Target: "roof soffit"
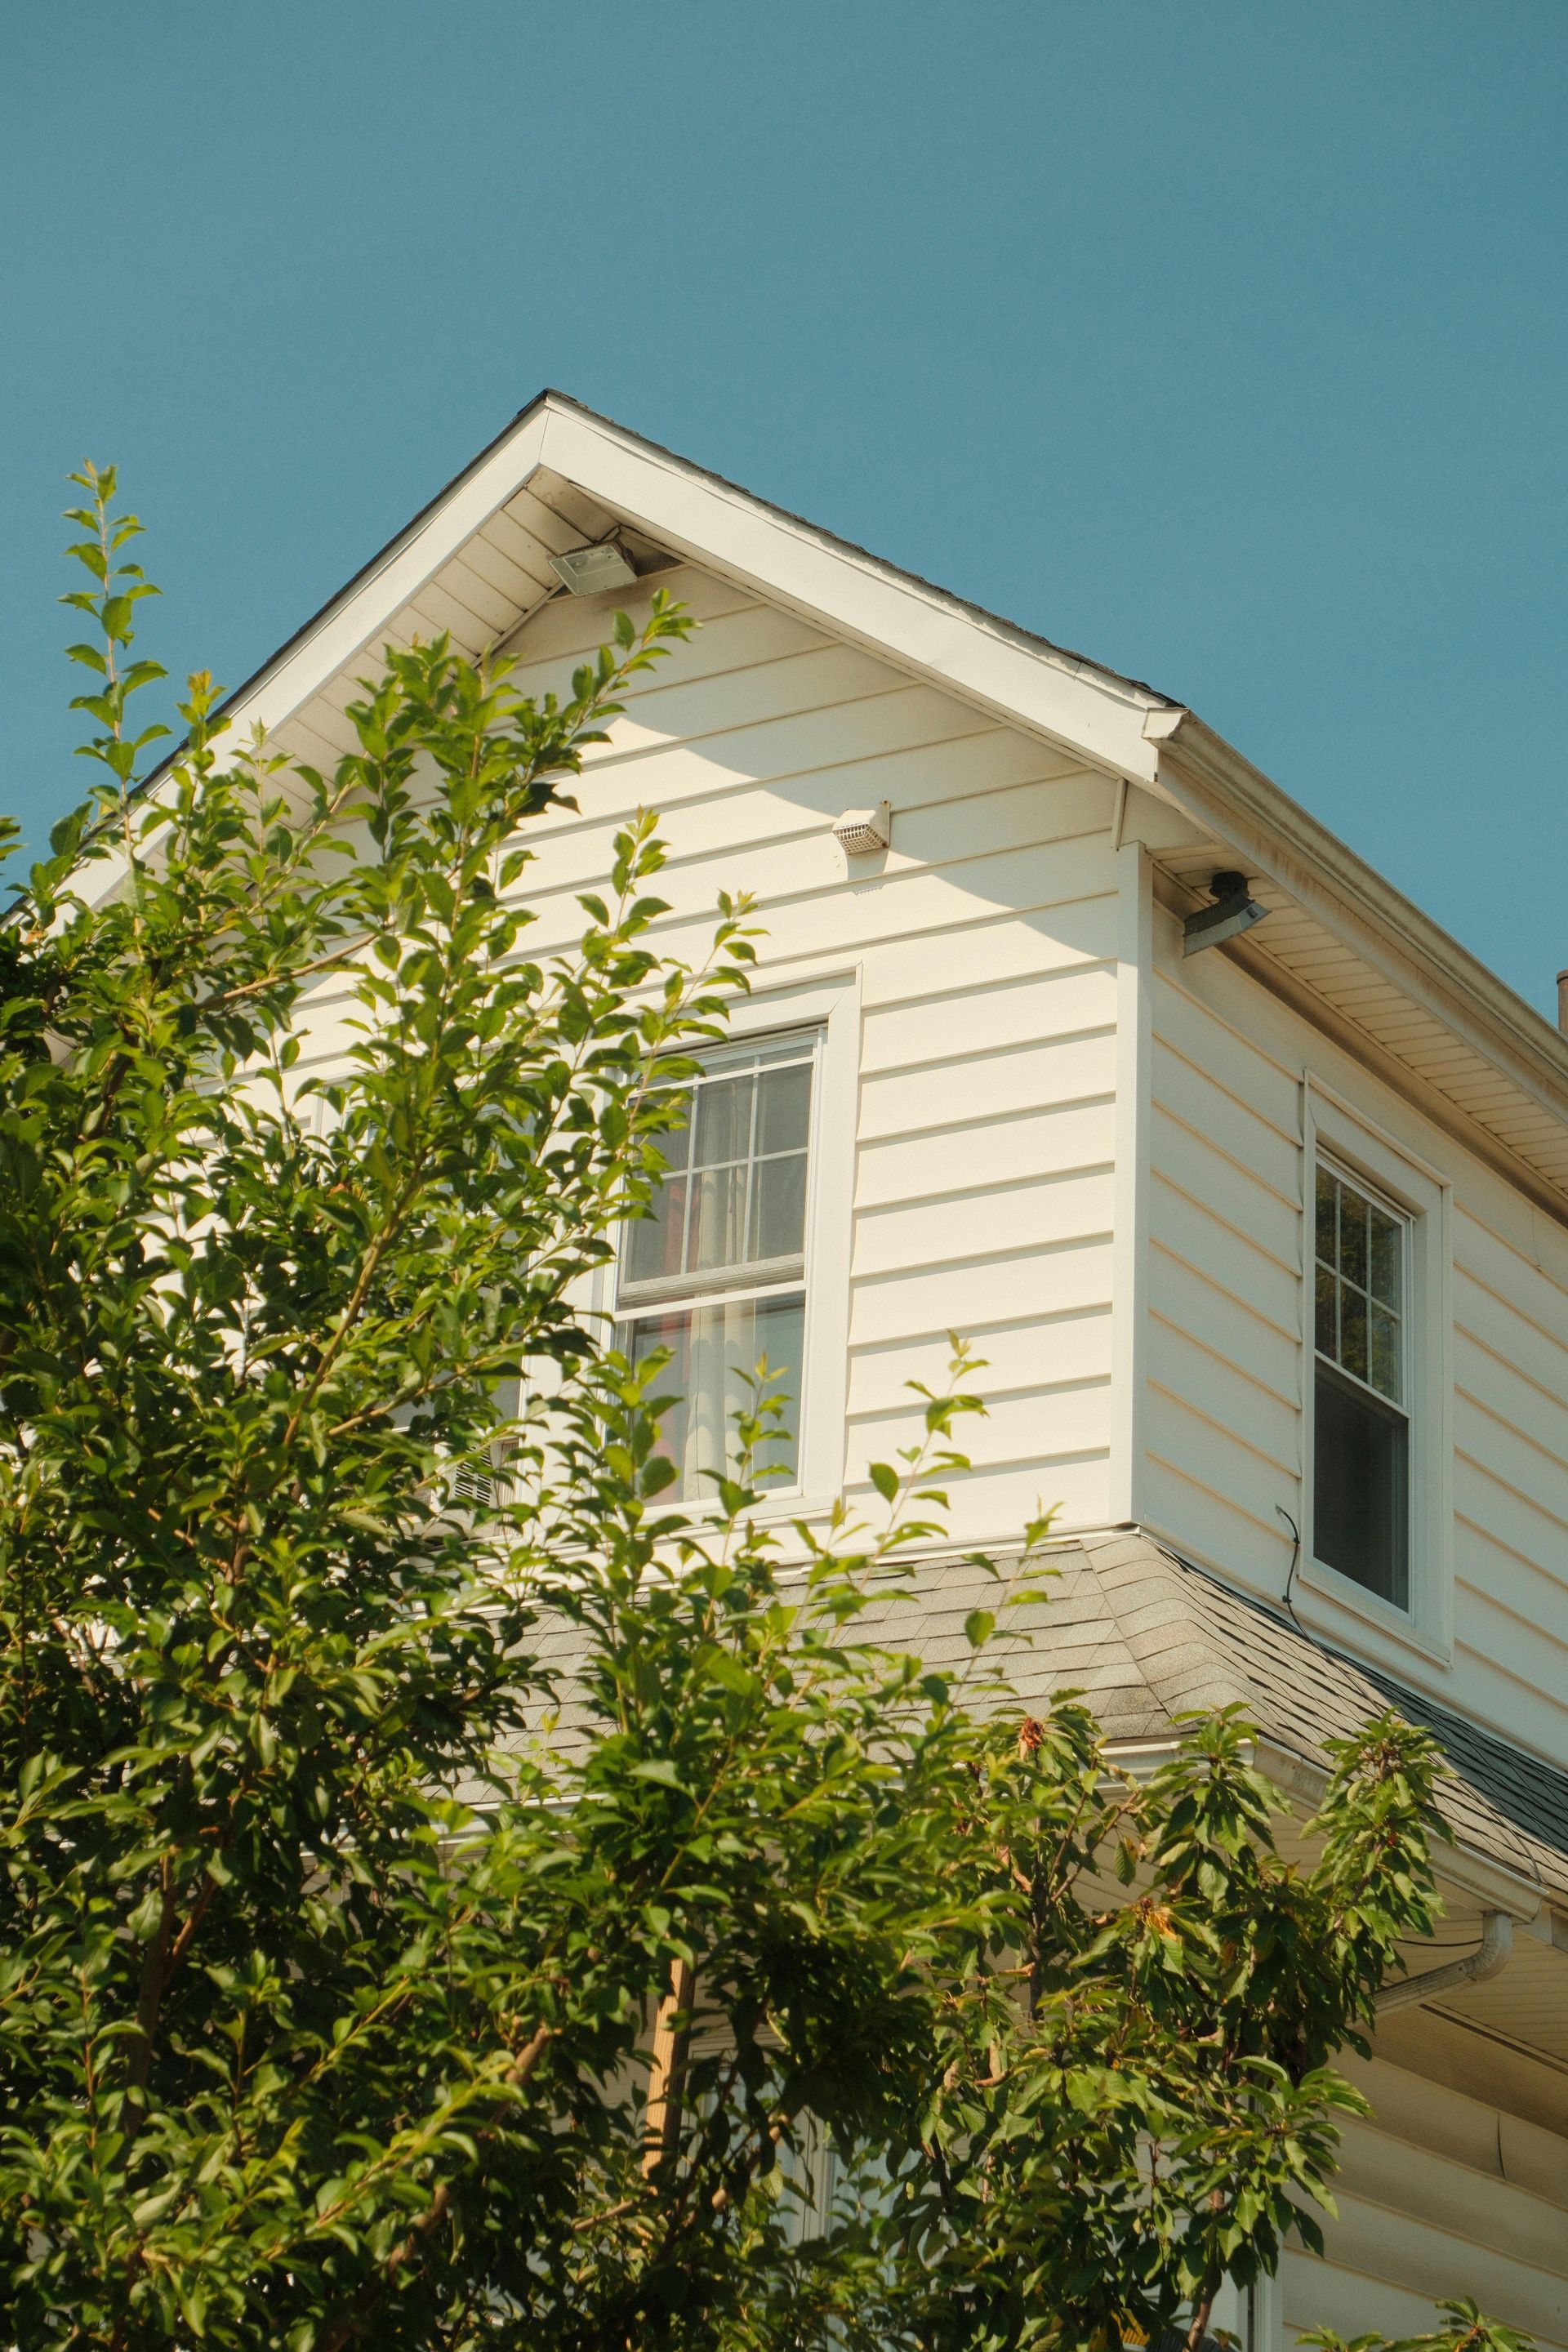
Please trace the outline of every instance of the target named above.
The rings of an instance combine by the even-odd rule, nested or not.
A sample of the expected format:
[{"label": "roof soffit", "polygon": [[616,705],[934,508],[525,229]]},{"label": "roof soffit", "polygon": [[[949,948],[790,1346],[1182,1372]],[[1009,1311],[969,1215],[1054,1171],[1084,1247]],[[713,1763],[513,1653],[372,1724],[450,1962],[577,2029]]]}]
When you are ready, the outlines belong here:
[{"label": "roof soffit", "polygon": [[1209,860],[1222,846],[1246,863],[1257,896],[1281,919],[1256,929],[1230,950],[1237,961],[1355,1051],[1370,1048],[1384,1076],[1438,1114],[1464,1143],[1500,1168],[1559,1220],[1568,1221],[1568,1040],[1395,889],[1189,712],[1158,715],[1163,740],[1155,792],[1205,833],[1211,846],[1158,854],[1183,906],[1206,899]]}]

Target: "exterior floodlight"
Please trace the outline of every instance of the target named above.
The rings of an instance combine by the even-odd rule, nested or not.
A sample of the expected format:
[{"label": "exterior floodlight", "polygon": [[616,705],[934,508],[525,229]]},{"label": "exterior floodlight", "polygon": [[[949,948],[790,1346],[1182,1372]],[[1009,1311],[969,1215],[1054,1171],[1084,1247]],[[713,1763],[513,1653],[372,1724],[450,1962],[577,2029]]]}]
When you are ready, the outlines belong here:
[{"label": "exterior floodlight", "polygon": [[846,811],[833,827],[834,836],[849,856],[862,856],[887,849],[890,843],[891,823],[891,803],[884,799],[873,807]]},{"label": "exterior floodlight", "polygon": [[1238,936],[1264,919],[1268,909],[1249,897],[1247,877],[1241,872],[1228,870],[1215,873],[1210,881],[1215,903],[1190,915],[1184,923],[1184,957]]},{"label": "exterior floodlight", "polygon": [[621,548],[611,541],[551,556],[549,560],[553,572],[572,593],[582,596],[635,584],[637,574]]}]

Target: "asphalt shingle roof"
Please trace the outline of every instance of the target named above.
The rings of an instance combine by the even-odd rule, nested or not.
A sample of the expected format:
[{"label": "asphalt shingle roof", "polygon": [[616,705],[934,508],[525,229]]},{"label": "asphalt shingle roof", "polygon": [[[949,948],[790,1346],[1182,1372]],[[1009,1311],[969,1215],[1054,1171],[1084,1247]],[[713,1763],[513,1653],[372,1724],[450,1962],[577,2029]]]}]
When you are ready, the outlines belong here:
[{"label": "asphalt shingle roof", "polygon": [[[1458,1843],[1557,1897],[1568,1901],[1568,1775],[1387,1676],[1329,1649],[1293,1620],[1238,1593],[1134,1531],[1055,1545],[1031,1558],[997,1555],[993,1574],[965,1556],[903,1563],[897,1582],[910,1597],[877,1604],[856,1622],[855,1637],[915,1652],[930,1667],[956,1675],[973,1656],[963,1626],[973,1610],[992,1610],[1011,1634],[1001,1658],[1008,1683],[1025,1709],[1040,1708],[1065,1689],[1082,1694],[1113,1746],[1166,1739],[1180,1716],[1237,1705],[1270,1745],[1320,1770],[1329,1763],[1325,1741],[1351,1735],[1390,1706],[1432,1732],[1448,1759],[1437,1801]],[[574,1670],[579,1635],[560,1622],[540,1626],[531,1645],[557,1679],[558,1700],[546,1736],[553,1747],[575,1748],[592,1730]],[[1026,1585],[1041,1588],[1041,1605],[1005,1609],[1005,1598]]]},{"label": "asphalt shingle roof", "polygon": [[[1113,1743],[1161,1738],[1183,1713],[1238,1704],[1269,1742],[1314,1767],[1328,1763],[1324,1741],[1351,1734],[1389,1706],[1431,1731],[1448,1759],[1438,1801],[1458,1841],[1553,1894],[1568,1895],[1568,1776],[1375,1669],[1360,1665],[1326,1647],[1296,1622],[1237,1592],[1139,1534],[1129,1532],[1058,1547],[1034,1560],[997,1561],[1005,1584],[1053,1569],[1043,1608],[1013,1612],[1030,1631],[1007,1661],[1008,1677],[1026,1706],[1069,1687],[1082,1691]],[[970,1609],[995,1607],[996,1585],[978,1568],[956,1559],[921,1564],[918,1601],[897,1615],[895,1635],[937,1666],[954,1665],[969,1653],[963,1622]]]}]

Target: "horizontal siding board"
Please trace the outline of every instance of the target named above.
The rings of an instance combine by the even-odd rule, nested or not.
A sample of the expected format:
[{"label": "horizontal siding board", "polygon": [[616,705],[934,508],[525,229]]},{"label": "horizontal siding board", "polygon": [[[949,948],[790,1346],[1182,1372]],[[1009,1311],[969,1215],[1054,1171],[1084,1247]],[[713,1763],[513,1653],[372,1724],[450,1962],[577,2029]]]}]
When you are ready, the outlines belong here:
[{"label": "horizontal siding board", "polygon": [[605,748],[593,760],[594,788],[616,807],[655,806],[686,793],[721,789],[729,782],[803,779],[823,772],[847,777],[847,806],[885,796],[872,790],[868,763],[895,754],[975,737],[973,713],[927,688],[905,686],[894,691],[831,707],[774,715],[763,712],[689,742],[641,748],[628,757]]},{"label": "horizontal siding board", "polygon": [[896,671],[847,646],[829,645],[718,677],[649,688],[628,699],[623,714],[609,722],[609,750],[591,748],[584,754],[585,771],[613,752],[715,734],[773,716],[831,709],[844,703],[904,690],[908,682]]},{"label": "horizontal siding board", "polygon": [[[1110,1515],[1109,1463],[1103,1452],[1083,1460],[1050,1459],[956,1475],[946,1483],[953,1517],[973,1532],[970,1540],[1005,1545],[1019,1542],[1027,1525],[1041,1510],[1055,1510],[1058,1530],[1105,1526]],[[879,1522],[884,1511],[868,1485],[850,1484],[850,1498],[865,1515]]]},{"label": "horizontal siding board", "polygon": [[1430,2333],[1436,2322],[1432,2295],[1361,2273],[1335,2260],[1320,2260],[1288,2247],[1281,2261],[1279,2277],[1286,2345],[1309,2329],[1331,2328],[1349,2340],[1373,2331],[1394,2341]]},{"label": "horizontal siding board", "polygon": [[907,1008],[868,1011],[864,1022],[862,1071],[867,1076],[885,1071],[915,1067],[962,1056],[982,1040],[987,1051],[1045,1041],[1057,1036],[1113,1028],[1116,1015],[1117,980],[1115,971],[1102,967],[1071,968],[1040,979],[976,986]]},{"label": "horizontal siding board", "polygon": [[1279,1504],[1294,1508],[1298,1484],[1293,1448],[1277,1459],[1230,1430],[1190,1399],[1162,1387],[1151,1376],[1147,1408],[1150,1448],[1167,1463],[1175,1464],[1263,1526],[1270,1521]]},{"label": "horizontal siding board", "polygon": [[1282,1137],[1294,1140],[1299,1128],[1299,1090],[1297,1082],[1267,1052],[1247,1040],[1189,993],[1159,974],[1152,992],[1154,1036],[1166,1039],[1186,1061],[1210,1073],[1216,1082],[1246,1103]]},{"label": "horizontal siding board", "polygon": [[1300,1147],[1294,1136],[1285,1134],[1214,1077],[1210,1071],[1187,1060],[1163,1037],[1154,1038],[1151,1081],[1155,1103],[1181,1118],[1184,1125],[1208,1139],[1225,1157],[1265,1183],[1294,1208],[1300,1197]]},{"label": "horizontal siding board", "polygon": [[860,1134],[864,1140],[928,1131],[934,1113],[952,1123],[1037,1108],[1047,1104],[1101,1100],[1113,1091],[1115,1076],[1113,1033],[1109,1031],[1088,1037],[1004,1049],[994,1054],[959,1055],[937,1071],[928,1066],[917,1072],[868,1077],[862,1087]]},{"label": "horizontal siding board", "polygon": [[[729,679],[731,689],[720,698],[725,708],[733,708],[733,686],[744,677],[758,685],[768,668],[778,662],[811,655],[839,654],[846,650],[805,620],[758,603],[713,614],[684,640],[670,640],[651,667],[629,680],[620,698],[632,711],[647,702],[660,703],[676,691],[688,695],[694,685]],[[513,675],[525,692],[536,694],[552,687],[558,694],[569,684],[572,662],[585,657],[582,652],[541,664],[530,663]],[[903,677],[868,656],[858,656],[852,668],[873,688],[894,681],[903,683]],[[808,688],[797,697],[797,708],[821,698],[816,688]],[[697,720],[697,732],[708,725],[706,715]],[[526,650],[530,636],[525,633],[519,650]]]},{"label": "horizontal siding board", "polygon": [[[935,925],[957,923],[1020,902],[1037,909],[1056,896],[1070,899],[1090,895],[1103,877],[1109,855],[1103,835],[992,853],[977,845],[975,854],[935,868],[889,857],[883,874],[869,882],[847,873],[842,851],[825,831],[780,843],[737,844],[727,857],[669,863],[659,877],[659,894],[671,910],[654,928],[707,921],[721,889],[750,894],[767,935],[771,960],[847,946],[866,951],[882,936],[910,936]],[[552,946],[574,941],[582,925],[575,900],[583,883],[607,871],[614,827],[605,827],[603,862],[583,859],[578,878],[547,881],[539,867],[531,868],[518,892],[535,911],[538,940]]]},{"label": "horizontal siding board", "polygon": [[1536,1442],[1498,1409],[1504,1401],[1494,1386],[1489,1398],[1460,1382],[1455,1395],[1455,1444],[1474,1460],[1483,1463],[1490,1473],[1539,1508],[1547,1512],[1568,1531],[1568,1464]]},{"label": "horizontal siding board", "polygon": [[1301,1372],[1300,1346],[1293,1331],[1282,1331],[1273,1321],[1254,1310],[1231,1286],[1173,1255],[1156,1242],[1149,1262],[1150,1312],[1186,1333],[1215,1356],[1230,1364],[1280,1402],[1294,1409],[1299,1399]]},{"label": "horizontal siding board", "polygon": [[[856,1203],[867,1209],[979,1185],[1005,1185],[1110,1163],[1114,1154],[1114,1107],[1108,1101],[1029,1109],[1010,1119],[990,1118],[964,1123],[943,1123],[920,1134],[863,1143],[858,1158]],[[943,1116],[947,1107],[939,1100],[929,1105],[930,1111]]]},{"label": "horizontal siding board", "polygon": [[1198,1344],[1188,1333],[1153,1313],[1148,1324],[1148,1372],[1157,1385],[1216,1419],[1290,1475],[1297,1474],[1300,1446],[1300,1417],[1295,1396],[1281,1396],[1266,1385],[1248,1379],[1227,1356]]},{"label": "horizontal siding board", "polygon": [[724,812],[732,837],[740,837],[742,819],[735,804],[753,792],[766,792],[799,820],[829,829],[847,808],[887,799],[901,812],[927,803],[969,802],[987,792],[998,763],[992,755],[993,737],[952,733],[956,718],[927,705],[906,710],[896,695],[857,708],[874,746],[861,756],[845,757],[844,731],[821,714],[716,738],[697,746],[684,743],[596,764],[583,815],[552,813],[539,830],[553,841],[612,814],[654,807],[668,835],[677,836],[688,808],[713,808]]},{"label": "horizontal siding board", "polygon": [[1543,1348],[1538,1354],[1539,1370],[1549,1375],[1545,1381],[1536,1377],[1536,1368],[1526,1370],[1504,1353],[1510,1335],[1507,1319],[1494,1313],[1482,1318],[1489,1328],[1489,1338],[1479,1337],[1467,1319],[1456,1318],[1456,1377],[1460,1386],[1557,1461],[1568,1463],[1568,1388],[1555,1391],[1551,1382],[1552,1359]]},{"label": "horizontal siding board", "polygon": [[[1085,1384],[1108,1381],[1110,1373],[1110,1318],[1100,1311],[1045,1322],[1034,1319],[997,1327],[969,1322],[965,1334],[984,1367],[964,1380],[964,1387],[984,1399],[1046,1389],[1053,1384]],[[900,1406],[917,1408],[908,1382],[918,1380],[940,1394],[949,1381],[951,1349],[945,1331],[928,1338],[905,1338],[874,1348],[861,1346],[851,1350],[848,1402],[849,1416],[889,1412]]]},{"label": "horizontal siding board", "polygon": [[[1532,1626],[1494,1604],[1490,1596],[1461,1576],[1456,1583],[1454,1619],[1456,1641],[1467,1653],[1485,1660],[1494,1694],[1488,1714],[1510,1737],[1535,1745],[1540,1734],[1524,1727],[1517,1695],[1529,1694],[1539,1714],[1543,1707],[1556,1719],[1568,1674],[1568,1645],[1541,1626]],[[1568,2000],[1563,2000],[1564,2022],[1568,2025]]]},{"label": "horizontal siding board", "polygon": [[[1547,1671],[1556,1676],[1550,1654],[1559,1649],[1568,1654],[1568,1584],[1556,1563],[1533,1559],[1509,1540],[1495,1514],[1490,1524],[1481,1524],[1461,1512],[1456,1514],[1456,1573],[1458,1582],[1476,1596],[1471,1611],[1502,1612],[1544,1640]],[[1473,1648],[1480,1641],[1479,1625],[1473,1619],[1466,1636]],[[1560,1686],[1568,1689],[1568,1676]]]},{"label": "horizontal siding board", "polygon": [[1253,1311],[1293,1340],[1300,1328],[1300,1286],[1297,1275],[1194,1195],[1177,1190],[1158,1168],[1150,1187],[1150,1232],[1155,1241],[1220,1289],[1235,1291]]},{"label": "horizontal siding board", "polygon": [[1491,1465],[1455,1446],[1455,1506],[1478,1526],[1505,1528],[1509,1547],[1544,1566],[1562,1559],[1565,1535],[1563,1522],[1540,1504],[1502,1481]]},{"label": "horizontal siding board", "polygon": [[1011,1317],[1071,1315],[1107,1306],[1111,1297],[1111,1253],[1108,1241],[1089,1241],[1018,1258],[987,1258],[974,1265],[955,1261],[882,1278],[856,1280],[851,1290],[850,1345],[953,1330],[963,1333]]},{"label": "horizontal siding board", "polygon": [[1339,2220],[1325,2229],[1327,2262],[1427,2300],[1427,2326],[1431,2326],[1430,2302],[1444,2294],[1470,2294],[1490,2314],[1555,2346],[1568,2342],[1568,2276],[1521,2262],[1479,2241],[1473,2231],[1464,2233],[1349,2193],[1337,2197]]},{"label": "horizontal siding board", "polygon": [[1083,1237],[1109,1234],[1111,1226],[1112,1181],[1110,1169],[1086,1175],[1071,1174],[1020,1186],[991,1189],[859,1213],[857,1216],[852,1263],[856,1276],[918,1270],[948,1255],[976,1261],[990,1254],[1019,1256]]},{"label": "horizontal siding board", "polygon": [[1201,1135],[1156,1106],[1151,1128],[1151,1162],[1155,1174],[1198,1201],[1293,1279],[1300,1271],[1302,1219],[1296,1202],[1282,1197],[1238,1162],[1214,1150]]},{"label": "horizontal siding board", "polygon": [[[1270,1506],[1268,1517],[1261,1518],[1223,1486],[1215,1486],[1205,1475],[1205,1467],[1191,1458],[1174,1459],[1156,1448],[1152,1433],[1145,1469],[1147,1525],[1196,1549],[1205,1560],[1247,1589],[1276,1593],[1282,1588],[1292,1551],[1291,1540]],[[1163,1426],[1158,1434],[1179,1444],[1183,1432]],[[1289,1493],[1282,1488],[1278,1498],[1290,1507]]]},{"label": "horizontal siding board", "polygon": [[[984,1415],[966,1415],[957,1425],[952,1443],[980,1470],[1103,1453],[1109,1446],[1110,1410],[1108,1385],[1102,1382],[1079,1385],[1060,1384],[1047,1391],[993,1399]],[[922,1434],[921,1401],[912,1399],[875,1413],[853,1413],[847,1429],[850,1477],[864,1477],[870,1460],[889,1461],[897,1448],[919,1443]]]},{"label": "horizontal siding board", "polygon": [[862,999],[868,1012],[880,1006],[929,1002],[973,987],[1037,977],[1079,965],[1114,959],[1116,948],[1116,900],[1108,894],[1060,904],[1038,910],[1018,909],[969,924],[961,934],[938,934],[884,946],[867,964]]},{"label": "horizontal siding board", "polygon": [[1568,1331],[1568,1286],[1553,1279],[1550,1265],[1537,1251],[1527,1256],[1467,1212],[1460,1201],[1455,1218],[1454,1249],[1457,1265],[1521,1318],[1550,1335],[1560,1349]]},{"label": "horizontal siding board", "polygon": [[1471,2167],[1352,2120],[1343,2126],[1338,2179],[1346,2192],[1369,2204],[1377,2204],[1447,2231],[1457,2242],[1482,2246],[1547,2272],[1563,2266],[1568,2252],[1568,2227],[1561,2207],[1503,2179],[1479,2176]]}]

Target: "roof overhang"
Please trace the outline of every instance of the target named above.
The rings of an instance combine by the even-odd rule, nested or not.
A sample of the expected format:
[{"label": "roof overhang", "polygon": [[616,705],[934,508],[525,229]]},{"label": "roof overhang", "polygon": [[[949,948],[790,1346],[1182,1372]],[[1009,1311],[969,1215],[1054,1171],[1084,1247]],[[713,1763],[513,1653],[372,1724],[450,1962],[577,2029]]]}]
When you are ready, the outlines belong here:
[{"label": "roof overhang", "polygon": [[1244,865],[1276,919],[1223,950],[1365,1057],[1558,1218],[1568,1223],[1568,1040],[1182,704],[959,599],[646,440],[555,392],[544,392],[228,700],[227,712],[242,734],[259,725],[284,749],[320,761],[353,745],[340,716],[372,651],[446,627],[470,654],[510,639],[559,589],[548,557],[615,529],[739,585],[1164,803],[1182,819],[1155,856],[1163,887],[1178,909],[1198,903],[1215,864]]}]

